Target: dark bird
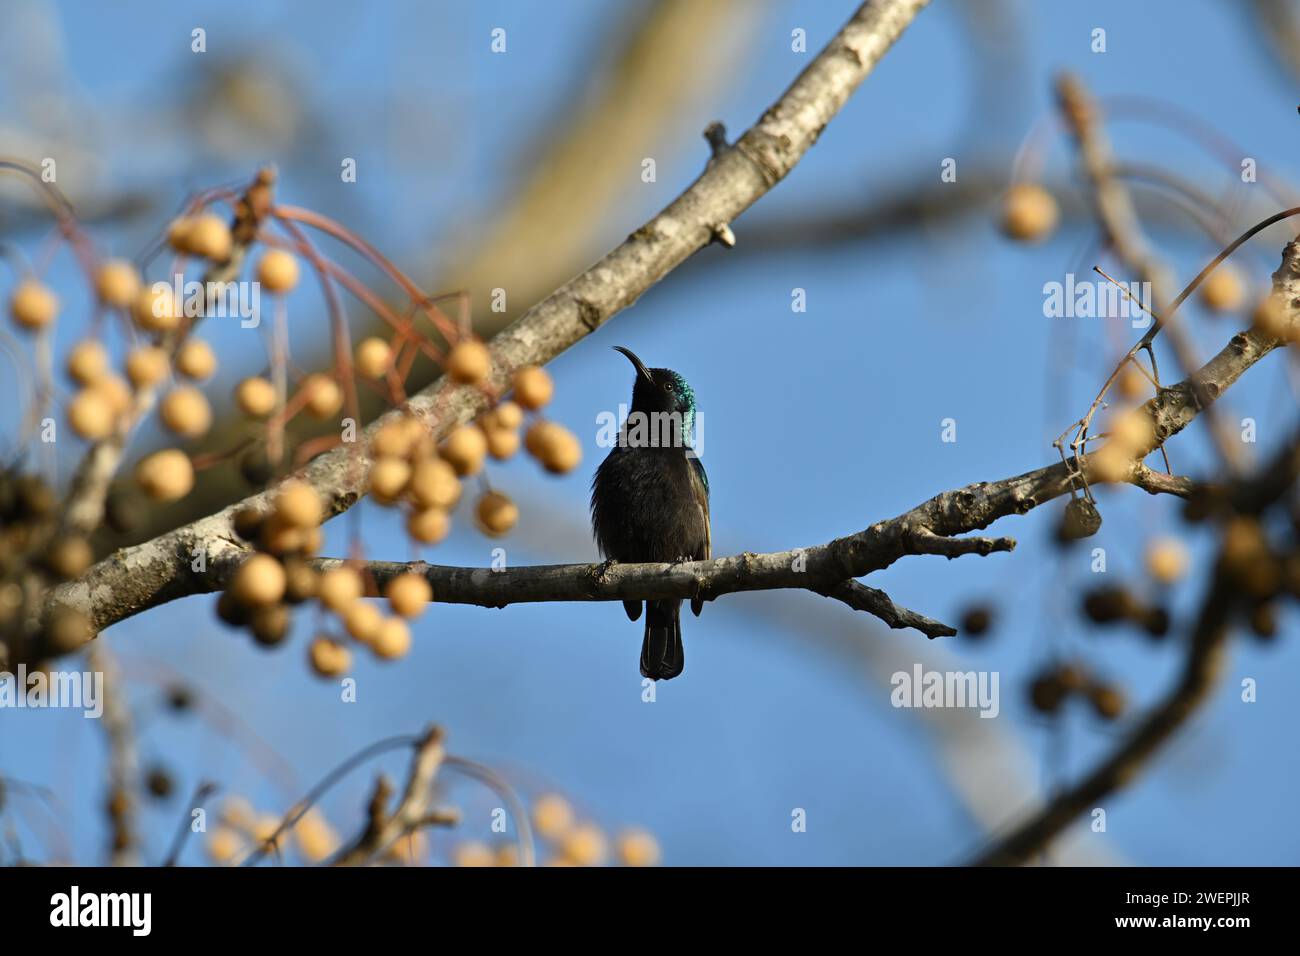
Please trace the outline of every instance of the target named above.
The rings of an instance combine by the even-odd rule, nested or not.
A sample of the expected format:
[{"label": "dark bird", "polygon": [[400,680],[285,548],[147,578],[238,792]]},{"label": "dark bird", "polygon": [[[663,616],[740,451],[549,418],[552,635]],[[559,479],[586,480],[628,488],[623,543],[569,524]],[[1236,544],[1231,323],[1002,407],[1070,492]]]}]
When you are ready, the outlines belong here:
[{"label": "dark bird", "polygon": [[[636,368],[631,407],[616,445],[596,471],[592,486],[591,510],[593,533],[601,553],[609,560],[631,563],[705,560],[711,557],[708,478],[690,443],[698,408],[693,390],[680,374],[667,368],[649,368],[627,348],[616,347]],[[680,599],[648,601],[640,667],[643,677],[668,680],[683,672],[684,656],[680,622]],[[628,617],[635,622],[641,615],[642,601],[623,601]],[[698,598],[691,601],[692,612],[698,616],[704,602]]]}]

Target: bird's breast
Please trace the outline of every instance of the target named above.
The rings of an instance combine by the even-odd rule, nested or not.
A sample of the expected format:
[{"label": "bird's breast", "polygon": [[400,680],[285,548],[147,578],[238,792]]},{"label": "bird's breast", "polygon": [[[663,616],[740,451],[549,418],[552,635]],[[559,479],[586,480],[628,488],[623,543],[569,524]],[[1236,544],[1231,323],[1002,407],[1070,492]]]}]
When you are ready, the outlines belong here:
[{"label": "bird's breast", "polygon": [[706,520],[692,484],[692,462],[681,448],[623,448],[614,448],[598,469],[593,483],[592,506],[593,529],[599,546],[606,556],[623,562],[672,562],[684,557],[695,558],[703,556],[707,534]]}]

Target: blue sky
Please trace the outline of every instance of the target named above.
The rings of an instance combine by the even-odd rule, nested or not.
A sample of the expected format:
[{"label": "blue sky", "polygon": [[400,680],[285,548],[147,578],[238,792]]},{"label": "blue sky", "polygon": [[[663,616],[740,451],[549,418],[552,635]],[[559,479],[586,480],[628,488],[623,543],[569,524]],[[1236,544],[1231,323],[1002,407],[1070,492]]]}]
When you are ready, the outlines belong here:
[{"label": "blue sky", "polygon": [[[987,640],[930,642],[805,593],[727,595],[684,623],[688,669],[645,704],[636,662],[641,631],[612,603],[433,608],[416,627],[414,652],[400,665],[358,664],[359,701],[349,704],[302,665],[311,623],[304,615],[288,649],[268,655],[216,624],[208,597],[185,599],[105,634],[133,677],[143,759],[171,766],[184,793],[205,777],[276,811],[351,752],[382,737],[442,723],[453,751],[493,766],[526,795],[557,789],[603,827],[648,826],[677,864],[935,864],[960,861],[987,838],[920,714],[890,708],[887,674],[897,662],[1000,672],[1003,705],[990,733],[1025,760],[1025,804],[1045,782],[1078,776],[1117,742],[1130,720],[1107,726],[1075,710],[1057,735],[1027,707],[1025,683],[1052,653],[1077,656],[1125,687],[1136,712],[1161,696],[1178,672],[1180,648],[1126,632],[1088,632],[1078,622],[1079,593],[1096,582],[1086,548],[1062,554],[1050,542],[1056,507],[994,525],[1020,542],[1013,555],[908,559],[867,580],[915,610],[952,622],[972,600],[992,600],[998,624]],[[520,529],[504,542],[511,564],[593,560],[585,513],[599,414],[629,400],[631,371],[612,344],[679,371],[693,384],[706,419],[715,554],[775,550],[824,542],[905,510],[945,488],[1022,473],[1052,460],[1051,439],[1082,411],[1134,332],[1112,320],[1043,318],[1042,285],[1098,262],[1094,227],[1069,226],[1032,249],[1003,241],[987,215],[929,224],[877,241],[748,255],[712,247],[551,365],[558,392],[551,413],[583,439],[584,465],[558,480],[519,460],[491,472],[522,504]],[[265,5],[239,0],[193,12],[167,3],[55,4],[71,93],[95,120],[72,134],[96,153],[104,183],[147,191],[166,214],[195,187],[245,178],[258,158],[278,163],[283,197],[345,220],[422,278],[438,269],[427,248],[455,248],[456,229],[502,201],[546,124],[606,57],[614,13],[600,2],[447,4]],[[1070,68],[1100,97],[1139,94],[1189,110],[1274,177],[1292,179],[1299,126],[1291,81],[1265,54],[1245,13],[1221,2],[1007,3],[1019,29],[1002,33],[1015,51],[1002,84],[978,84],[969,24],[950,2],[926,10],[789,178],[734,225],[738,239],[808,210],[856,207],[938,179],[944,157],[963,169],[1008,162],[1031,124],[1051,110],[1051,77]],[[1078,834],[1071,846],[1134,864],[1293,864],[1300,862],[1294,682],[1300,660],[1293,612],[1273,644],[1238,638],[1215,696],[1133,787],[1107,801],[1108,832]],[[701,94],[664,138],[653,185],[629,168],[625,195],[607,212],[593,256],[616,243],[690,183],[706,158],[699,132],[713,118],[744,130],[807,63],[788,43],[797,26],[816,51],[848,15],[851,3],[768,3],[729,84]],[[226,159],[168,126],[205,61],[188,53],[190,29],[206,28],[210,56],[271,56],[309,92],[307,113],[324,132],[296,151]],[[0,773],[55,787],[69,810],[72,849],[83,862],[101,854],[102,741],[94,725],[71,713],[4,713]],[[1118,118],[1110,131],[1120,157],[1176,171],[1219,197],[1262,199],[1188,137]],[[1176,503],[1128,489],[1101,496],[1109,576],[1141,579],[1143,544],[1154,534],[1185,534]],[[198,720],[158,717],[160,674],[189,679],[289,763],[291,782],[270,784],[249,753]],[[1274,355],[1228,394],[1233,417],[1257,420],[1260,458],[1294,421],[1295,402]],[[360,520],[369,555],[406,557],[399,517],[366,502]],[[1151,231],[1184,281],[1216,250],[1183,227]],[[463,514],[454,537],[426,556],[437,563],[487,565],[492,547]],[[495,797],[459,781],[448,797],[466,810],[466,835],[484,839]],[[356,823],[372,778],[353,775],[324,805],[338,826]],[[225,367],[214,394],[263,360],[240,339],[214,335]],[[1194,473],[1209,461],[1199,424],[1170,446],[1176,470]],[[1203,356],[1227,341],[1234,319],[1210,320],[1193,304],[1187,311]],[[178,800],[148,812],[149,848],[159,856],[182,812]],[[292,334],[310,341],[322,313],[311,289],[292,299]],[[1275,233],[1241,261],[1257,284],[1277,265]],[[148,235],[138,226],[95,231],[106,246],[134,255]],[[1173,591],[1176,628],[1189,622],[1204,571]],[[363,173],[355,188],[329,184],[339,154],[357,156]],[[1072,176],[1070,151],[1058,137],[1045,157],[1051,182]],[[22,116],[20,90],[0,88],[0,131]],[[508,29],[509,53],[493,57],[487,37],[494,25]],[[331,554],[346,542],[345,518],[328,527]],[[1241,679],[1258,681],[1258,702],[1239,701]],[[1107,29],[1107,53],[1090,52],[1091,30]],[[791,313],[791,289],[807,290],[808,311]],[[793,809],[807,810],[807,833],[790,832]],[[957,420],[957,442],[939,440],[944,418]],[[1199,556],[1208,544],[1201,531],[1185,540]],[[77,336],[75,305],[60,335]]]}]

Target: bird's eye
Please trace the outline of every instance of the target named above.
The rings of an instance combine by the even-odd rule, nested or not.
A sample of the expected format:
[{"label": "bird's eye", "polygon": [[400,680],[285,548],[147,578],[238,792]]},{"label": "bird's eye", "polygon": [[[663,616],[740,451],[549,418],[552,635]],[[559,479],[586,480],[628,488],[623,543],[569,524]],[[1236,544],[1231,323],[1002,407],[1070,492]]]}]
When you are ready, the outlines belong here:
[{"label": "bird's eye", "polygon": [[671,392],[675,389],[672,382],[664,382],[664,389],[669,392]]}]

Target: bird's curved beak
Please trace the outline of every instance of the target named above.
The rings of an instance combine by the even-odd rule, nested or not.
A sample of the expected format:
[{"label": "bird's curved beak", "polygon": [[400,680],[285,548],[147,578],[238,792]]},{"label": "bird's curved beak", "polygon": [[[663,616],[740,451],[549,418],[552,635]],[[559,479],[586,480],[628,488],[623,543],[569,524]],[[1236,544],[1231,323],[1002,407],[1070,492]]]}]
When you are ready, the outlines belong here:
[{"label": "bird's curved beak", "polygon": [[614,350],[623,354],[635,367],[640,374],[645,377],[648,382],[654,383],[654,379],[649,370],[639,358],[633,352],[626,348],[621,346],[613,346]]}]

